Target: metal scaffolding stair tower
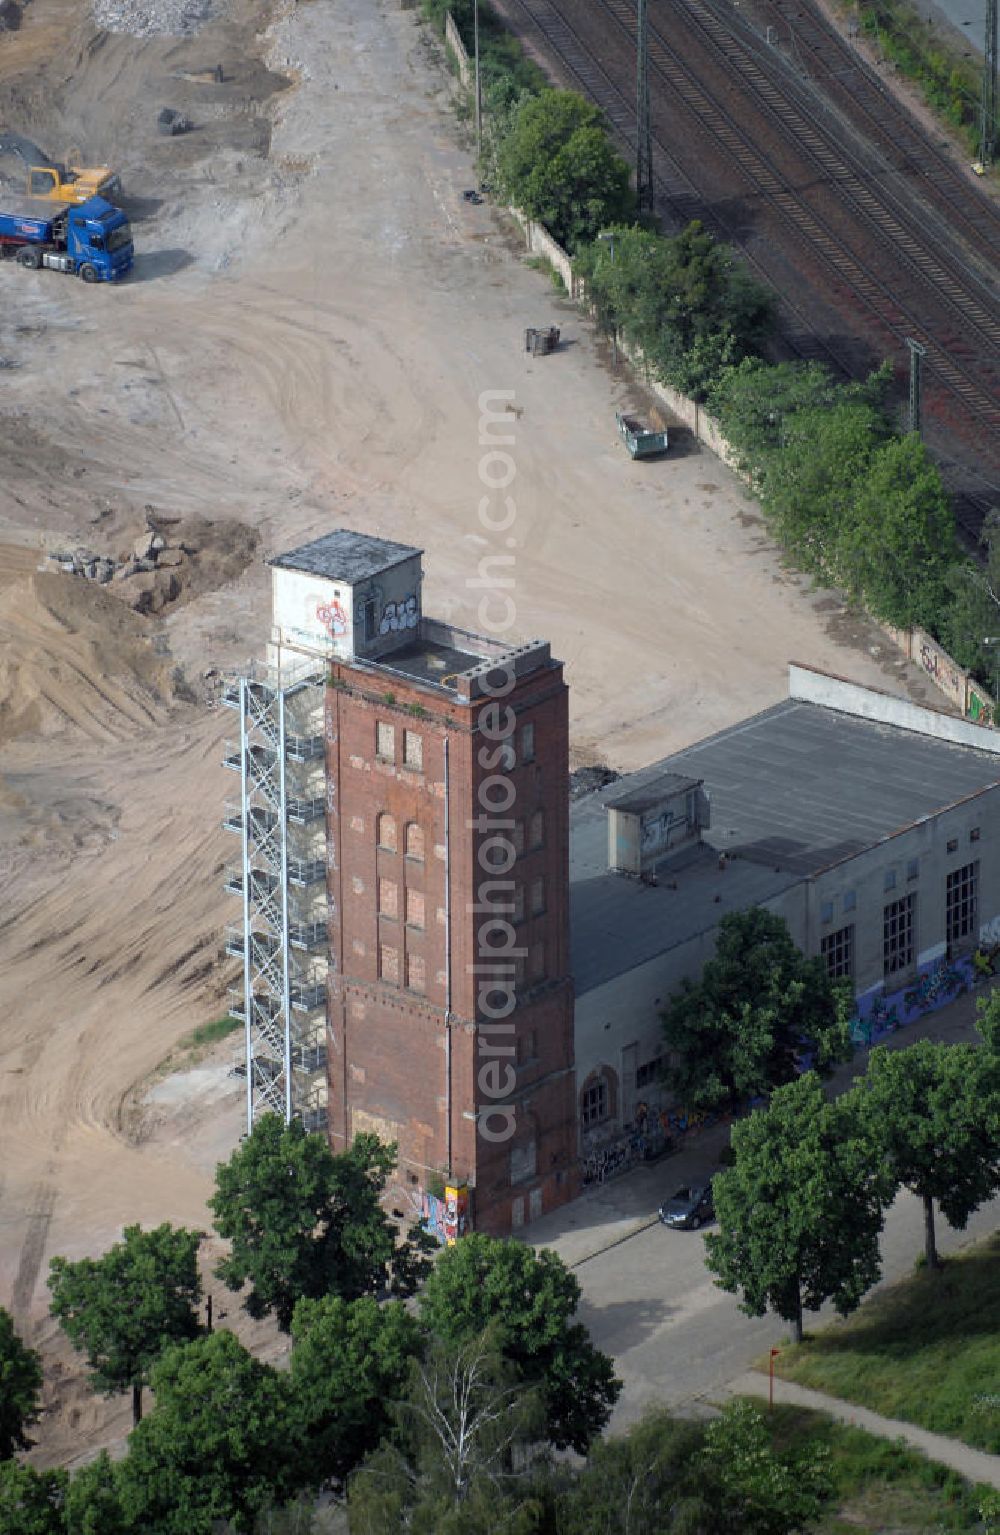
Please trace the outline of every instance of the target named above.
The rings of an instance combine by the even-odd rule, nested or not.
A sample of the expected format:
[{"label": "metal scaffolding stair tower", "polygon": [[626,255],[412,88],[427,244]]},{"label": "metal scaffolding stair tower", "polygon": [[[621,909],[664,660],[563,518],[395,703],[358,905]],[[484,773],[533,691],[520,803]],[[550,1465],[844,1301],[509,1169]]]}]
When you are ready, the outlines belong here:
[{"label": "metal scaffolding stair tower", "polygon": [[240,776],[240,800],[227,804],[223,826],[240,836],[241,860],[226,871],[225,889],[242,897],[242,922],[226,928],[225,951],[243,961],[243,985],[232,992],[231,1012],[244,1021],[248,1134],[259,1116],[269,1112],[302,1119],[309,1130],[326,1130],[325,1000],[328,959],[323,708],[325,676],[314,660],[280,668],[260,663],[226,682],[222,701],[239,713],[240,740],[226,744],[223,762]]}]

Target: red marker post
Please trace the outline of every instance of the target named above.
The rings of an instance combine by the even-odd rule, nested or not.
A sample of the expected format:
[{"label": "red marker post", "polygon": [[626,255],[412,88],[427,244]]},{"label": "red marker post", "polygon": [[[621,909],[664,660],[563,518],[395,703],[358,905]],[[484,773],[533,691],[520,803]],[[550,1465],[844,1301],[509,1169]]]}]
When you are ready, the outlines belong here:
[{"label": "red marker post", "polygon": [[770,1349],[769,1362],[769,1409],[773,1411],[774,1399],[774,1364],[775,1358],[780,1354],[780,1349],[773,1347]]}]

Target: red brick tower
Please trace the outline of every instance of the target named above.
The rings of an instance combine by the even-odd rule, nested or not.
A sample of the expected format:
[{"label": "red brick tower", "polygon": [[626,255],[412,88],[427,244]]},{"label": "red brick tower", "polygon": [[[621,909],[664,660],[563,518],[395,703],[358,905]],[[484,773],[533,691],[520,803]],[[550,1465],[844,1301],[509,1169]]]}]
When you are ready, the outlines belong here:
[{"label": "red brick tower", "polygon": [[576,1147],[572,984],[568,971],[568,696],[560,665],[542,642],[512,647],[423,618],[421,610],[421,551],[342,530],[275,560],[275,642],[286,648],[319,649],[330,661],[326,708],[328,889],[331,951],[328,1008],[328,1130],[335,1150],[366,1129],[399,1143],[398,1196],[417,1195],[438,1176],[469,1185],[473,1227],[504,1234],[574,1194]]}]

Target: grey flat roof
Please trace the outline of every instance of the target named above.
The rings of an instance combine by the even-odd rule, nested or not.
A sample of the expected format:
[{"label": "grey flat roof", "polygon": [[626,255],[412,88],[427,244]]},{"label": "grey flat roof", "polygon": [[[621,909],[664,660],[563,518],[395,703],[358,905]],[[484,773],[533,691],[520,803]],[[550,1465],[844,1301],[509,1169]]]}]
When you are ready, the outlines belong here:
[{"label": "grey flat roof", "polygon": [[433,640],[418,638],[404,646],[374,660],[372,664],[382,671],[398,672],[415,680],[454,689],[458,676],[482,664],[483,656]]},{"label": "grey flat roof", "polygon": [[709,839],[716,847],[809,875],[871,846],[962,799],[1000,781],[1000,758],[995,754],[853,716],[811,703],[789,700],[668,758],[670,770],[692,772],[703,778],[712,805]]},{"label": "grey flat roof", "polygon": [[421,549],[345,529],[339,529],[304,545],[271,558],[268,563],[273,566],[298,570],[351,584],[364,580],[423,553]]},{"label": "grey flat roof", "polygon": [[618,785],[618,792],[609,790],[605,799],[606,804],[620,810],[639,813],[657,806],[667,799],[697,787],[700,780],[669,772],[654,772],[648,768],[627,777],[623,785]]},{"label": "grey flat roof", "polygon": [[[996,755],[844,714],[813,704],[789,700],[570,805],[570,893],[571,963],[577,994],[582,994],[713,927],[725,912],[761,903],[833,863],[852,856],[960,800],[1000,782],[1000,759]],[[666,774],[703,782],[711,803],[711,828],[691,858],[660,865],[655,888],[607,871],[607,804],[618,803],[636,778],[641,790]],[[720,870],[719,851],[731,855]]]}]

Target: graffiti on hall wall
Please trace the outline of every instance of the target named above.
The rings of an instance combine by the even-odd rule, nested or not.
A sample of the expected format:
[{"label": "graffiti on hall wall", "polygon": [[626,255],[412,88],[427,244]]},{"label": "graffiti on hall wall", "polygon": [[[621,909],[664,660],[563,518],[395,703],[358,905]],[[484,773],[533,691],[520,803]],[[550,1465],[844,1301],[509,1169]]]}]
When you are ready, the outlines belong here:
[{"label": "graffiti on hall wall", "polygon": [[924,637],[920,645],[918,656],[920,664],[930,677],[944,690],[956,695],[961,691],[962,679],[958,670],[947,654],[934,644],[929,637]]},{"label": "graffiti on hall wall", "polygon": [[441,1245],[453,1245],[469,1228],[469,1194],[468,1185],[448,1185],[442,1198],[423,1190],[411,1190],[411,1201],[420,1225]]},{"label": "graffiti on hall wall", "polygon": [[416,628],[419,620],[417,598],[414,593],[399,602],[391,601],[385,605],[380,622],[379,631],[383,636],[396,631]]},{"label": "graffiti on hall wall", "polygon": [[995,705],[987,697],[980,697],[974,688],[970,686],[966,713],[968,718],[973,722],[989,727],[995,723],[994,717]]},{"label": "graffiti on hall wall", "polygon": [[346,612],[340,601],[335,598],[317,605],[316,613],[317,619],[331,638],[337,638],[346,634],[348,626]]},{"label": "graffiti on hall wall", "polygon": [[978,970],[974,957],[966,955],[952,961],[942,956],[922,969],[915,982],[894,992],[887,992],[877,987],[857,998],[857,1016],[852,1020],[851,1037],[855,1046],[868,1046],[915,1022],[970,989],[975,982]]}]

